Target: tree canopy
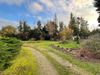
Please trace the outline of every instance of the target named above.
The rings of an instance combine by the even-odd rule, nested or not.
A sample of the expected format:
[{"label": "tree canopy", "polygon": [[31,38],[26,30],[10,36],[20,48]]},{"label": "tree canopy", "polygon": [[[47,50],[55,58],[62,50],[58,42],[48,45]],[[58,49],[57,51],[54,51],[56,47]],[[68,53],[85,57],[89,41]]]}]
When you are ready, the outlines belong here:
[{"label": "tree canopy", "polygon": [[[93,0],[95,1],[94,5],[97,9],[96,12],[97,10],[99,14],[98,21],[100,23],[100,0]],[[100,26],[100,24],[98,25]]]}]

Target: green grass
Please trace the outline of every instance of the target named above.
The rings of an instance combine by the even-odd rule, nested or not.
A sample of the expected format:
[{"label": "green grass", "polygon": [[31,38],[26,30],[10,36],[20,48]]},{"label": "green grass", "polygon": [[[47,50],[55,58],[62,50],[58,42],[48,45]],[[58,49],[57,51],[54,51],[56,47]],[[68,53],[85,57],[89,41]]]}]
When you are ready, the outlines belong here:
[{"label": "green grass", "polygon": [[17,55],[15,59],[10,62],[14,64],[2,72],[2,74],[11,75],[38,75],[38,69],[36,61],[30,50],[22,48],[22,50],[21,50],[19,55],[18,56]]},{"label": "green grass", "polygon": [[[36,43],[24,44],[27,45],[34,45],[35,47],[39,46],[38,47],[46,48],[46,49],[51,51],[60,56],[72,63],[76,65],[81,68],[82,68],[86,71],[93,73],[95,75],[100,75],[100,63],[96,64],[98,63],[96,63],[82,62],[71,57],[56,50],[48,46],[48,45],[52,44],[57,45],[58,43],[59,42],[45,41],[41,41],[40,43]],[[70,46],[70,48],[72,47],[74,46]]]},{"label": "green grass", "polygon": [[75,43],[65,44],[58,44],[58,43],[53,45],[58,46],[58,45],[62,48],[76,48],[74,47],[79,48],[80,46],[80,45]]},{"label": "green grass", "polygon": [[76,75],[72,73],[69,68],[66,68],[58,63],[55,59],[50,56],[46,51],[38,49],[38,48],[34,46],[32,47],[39,51],[43,54],[44,54],[45,57],[51,62],[52,66],[54,66],[57,71],[59,74],[60,75],[67,75],[65,74],[70,75]]},{"label": "green grass", "polygon": [[56,50],[49,47],[46,47],[47,49],[62,57],[72,63],[78,66],[78,67],[82,68],[86,71],[93,73],[95,75],[100,75],[100,63],[96,64],[96,63],[82,62],[71,57]]}]

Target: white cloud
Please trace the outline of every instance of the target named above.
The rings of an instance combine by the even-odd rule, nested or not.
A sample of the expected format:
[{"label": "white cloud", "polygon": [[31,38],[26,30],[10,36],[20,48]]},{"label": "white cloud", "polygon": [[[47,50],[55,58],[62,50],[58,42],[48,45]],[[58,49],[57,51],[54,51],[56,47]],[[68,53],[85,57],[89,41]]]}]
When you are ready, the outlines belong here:
[{"label": "white cloud", "polygon": [[54,6],[52,1],[50,0],[38,0],[47,6],[48,7],[53,7]]},{"label": "white cloud", "polygon": [[32,13],[36,13],[42,11],[43,10],[42,6],[38,3],[36,2],[34,2],[30,4],[28,8]]},{"label": "white cloud", "polygon": [[17,4],[15,5],[20,5],[24,2],[26,1],[24,0],[0,0],[0,3],[6,3],[10,5]]},{"label": "white cloud", "polygon": [[12,21],[3,19],[0,19],[0,29],[4,26],[11,25],[15,27],[16,27],[20,24],[16,21]]},{"label": "white cloud", "polygon": [[[93,4],[94,0],[86,0],[88,1],[84,0],[71,0],[71,1],[68,8],[68,12],[73,12],[74,15],[79,17],[83,17],[86,21],[87,20],[90,25],[89,24],[89,29],[92,30],[96,28],[97,28],[98,24],[97,20],[98,16],[98,15],[95,8],[94,8]],[[95,27],[93,27],[94,24]]]},{"label": "white cloud", "polygon": [[[66,25],[68,25],[70,17],[70,13],[72,12],[76,17],[82,17],[89,22],[90,26],[88,27],[92,30],[93,28],[97,28],[98,24],[97,21],[98,15],[96,11],[94,10],[96,10],[93,5],[94,0],[37,0],[32,2],[32,0],[28,1],[28,2],[26,6],[28,5],[28,7],[27,7],[30,12],[34,14],[35,13],[41,12],[41,11],[47,14],[49,14],[49,15],[47,18],[51,18],[53,16],[49,16],[52,15],[54,15],[56,12],[59,19],[59,21],[63,21]],[[27,0],[0,0],[0,3],[6,2],[7,4],[11,5],[13,4],[20,5]],[[39,17],[43,15],[37,16],[39,15],[35,15],[36,17],[36,18],[44,20],[45,19],[40,18],[42,17]],[[28,17],[31,15],[27,14],[25,15]],[[94,25],[95,27],[92,26]]]},{"label": "white cloud", "polygon": [[54,14],[55,13],[57,13],[58,14],[59,20],[63,21],[66,25],[68,25],[70,17],[70,15],[71,11],[74,15],[74,16],[78,17],[82,17],[89,22],[90,25],[89,26],[90,30],[93,30],[93,26],[94,24],[96,29],[98,25],[97,19],[98,17],[98,15],[95,8],[94,8],[93,4],[94,0],[39,0],[39,1],[47,6],[45,10],[45,12],[50,12]]}]

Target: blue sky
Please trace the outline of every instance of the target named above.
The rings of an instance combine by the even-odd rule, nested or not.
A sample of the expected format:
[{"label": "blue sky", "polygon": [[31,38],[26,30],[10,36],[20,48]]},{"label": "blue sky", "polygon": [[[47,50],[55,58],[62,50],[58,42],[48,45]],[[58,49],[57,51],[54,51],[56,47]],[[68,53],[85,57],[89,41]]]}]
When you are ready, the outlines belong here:
[{"label": "blue sky", "polygon": [[47,20],[53,20],[54,15],[56,12],[58,19],[58,21],[63,21],[66,26],[68,26],[68,25],[70,18],[70,14],[72,11],[74,15],[77,16],[82,17],[86,20],[88,21],[89,25],[89,29],[92,30],[97,28],[98,24],[97,22],[98,14],[95,10],[97,9],[93,7],[93,1],[95,0],[0,0],[0,29],[2,26],[11,25],[15,27],[19,26],[18,25],[19,20],[22,19],[26,19],[26,20],[28,24],[29,25],[33,28],[37,21],[40,20],[43,22],[41,23],[46,23]]}]

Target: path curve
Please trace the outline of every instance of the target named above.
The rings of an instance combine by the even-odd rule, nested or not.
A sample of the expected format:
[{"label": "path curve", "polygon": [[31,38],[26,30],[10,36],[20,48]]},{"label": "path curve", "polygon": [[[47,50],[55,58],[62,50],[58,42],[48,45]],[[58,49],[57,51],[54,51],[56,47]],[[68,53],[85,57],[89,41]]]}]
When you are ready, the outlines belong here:
[{"label": "path curve", "polygon": [[[90,73],[86,71],[84,71],[84,70],[80,68],[75,65],[74,65],[67,60],[63,59],[65,58],[60,57],[54,53],[49,51],[50,50],[45,51],[59,63],[67,68],[69,67],[73,73],[77,74],[78,75],[94,75]],[[42,50],[47,50],[39,47],[38,47],[38,48]]]},{"label": "path curve", "polygon": [[59,75],[55,69],[46,58],[43,54],[33,48],[29,47],[25,47],[30,50],[31,50],[36,59],[39,69],[39,74],[42,75]]},{"label": "path curve", "polygon": [[68,61],[63,59],[63,58],[58,56],[51,52],[48,52],[48,54],[54,58],[55,60],[56,58],[56,61],[60,63],[62,65],[66,67],[69,67],[73,73],[77,73],[79,75],[94,75],[90,73],[89,72],[85,71],[84,70],[80,68],[75,65],[74,65]]}]

